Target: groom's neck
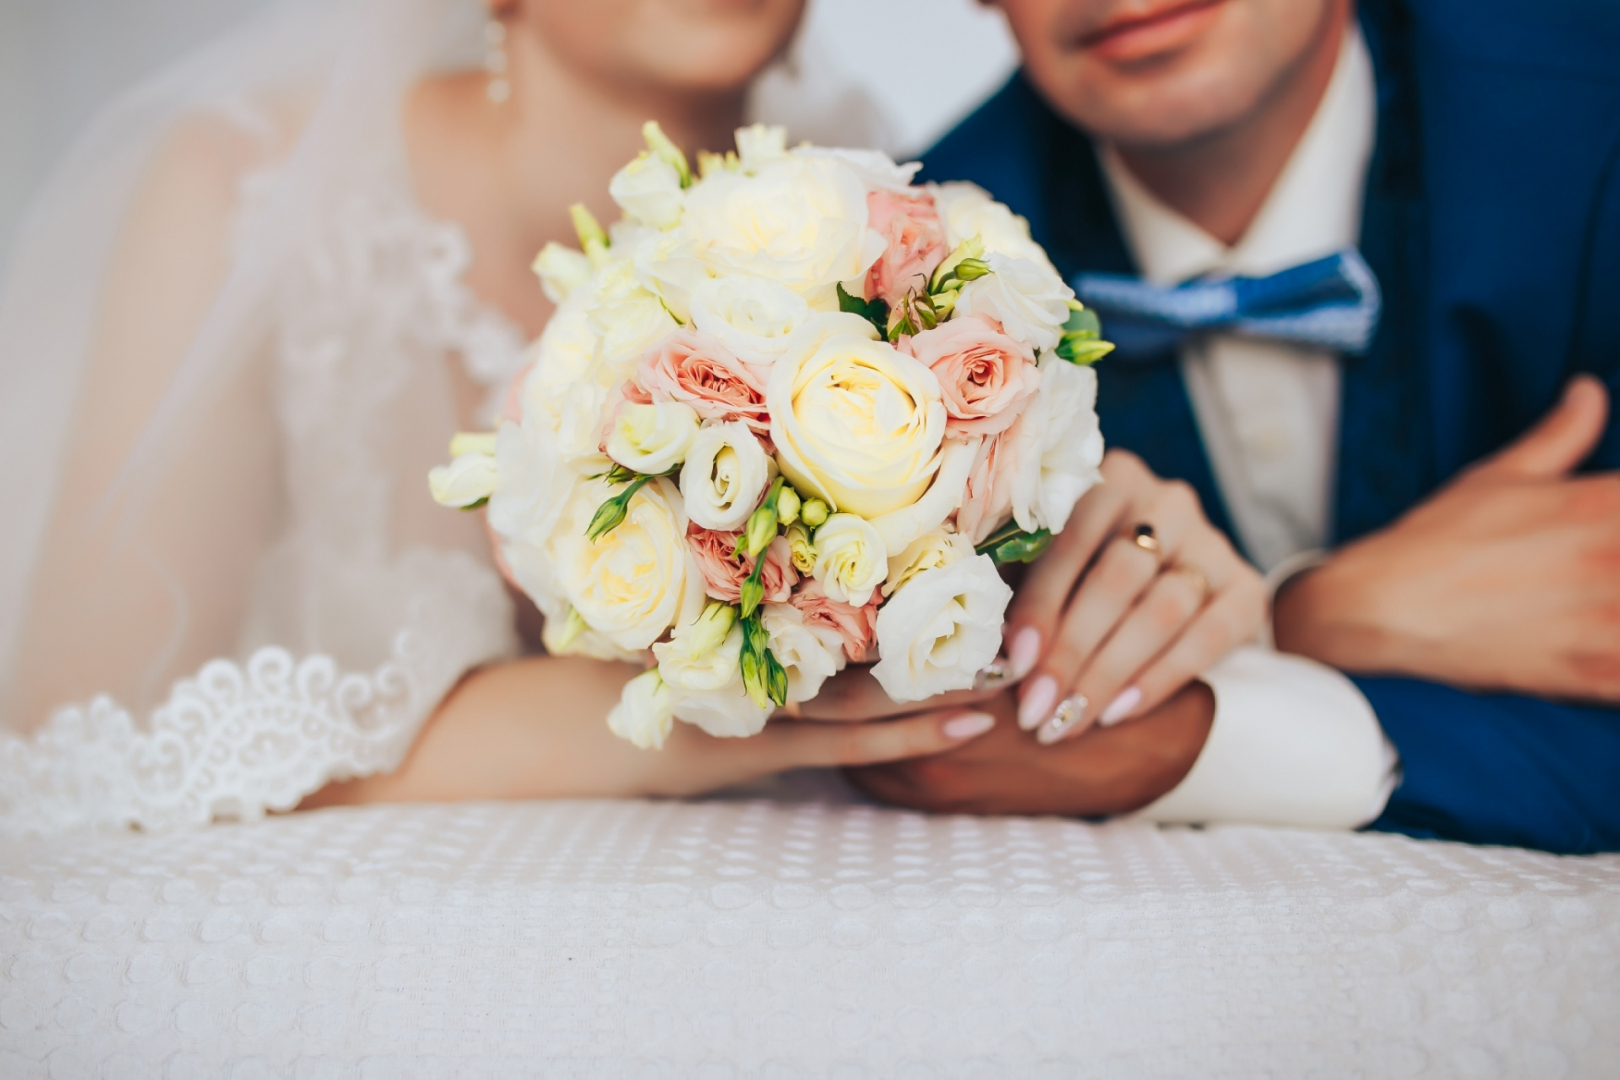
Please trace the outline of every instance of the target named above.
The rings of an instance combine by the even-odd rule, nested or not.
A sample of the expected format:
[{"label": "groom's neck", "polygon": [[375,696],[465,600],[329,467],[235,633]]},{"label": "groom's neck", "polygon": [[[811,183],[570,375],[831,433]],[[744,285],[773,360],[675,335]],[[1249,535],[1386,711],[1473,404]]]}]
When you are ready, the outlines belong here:
[{"label": "groom's neck", "polygon": [[1130,172],[1159,199],[1226,245],[1236,244],[1253,222],[1313,118],[1330,84],[1349,23],[1348,7],[1337,9],[1331,24],[1272,91],[1235,121],[1170,145],[1133,145],[1116,142],[1115,149]]}]

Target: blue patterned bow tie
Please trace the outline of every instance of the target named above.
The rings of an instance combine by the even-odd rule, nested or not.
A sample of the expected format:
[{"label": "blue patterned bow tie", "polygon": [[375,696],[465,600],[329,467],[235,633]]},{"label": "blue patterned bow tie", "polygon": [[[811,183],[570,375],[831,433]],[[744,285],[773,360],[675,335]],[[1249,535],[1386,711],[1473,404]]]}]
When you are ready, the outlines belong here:
[{"label": "blue patterned bow tie", "polygon": [[1081,273],[1070,282],[1080,300],[1100,316],[1104,338],[1115,342],[1121,359],[1158,357],[1199,332],[1222,331],[1359,355],[1366,351],[1378,323],[1381,301],[1377,280],[1358,252],[1353,248],[1264,277],[1239,277],[1191,281],[1175,286],[1157,286],[1127,275]]}]

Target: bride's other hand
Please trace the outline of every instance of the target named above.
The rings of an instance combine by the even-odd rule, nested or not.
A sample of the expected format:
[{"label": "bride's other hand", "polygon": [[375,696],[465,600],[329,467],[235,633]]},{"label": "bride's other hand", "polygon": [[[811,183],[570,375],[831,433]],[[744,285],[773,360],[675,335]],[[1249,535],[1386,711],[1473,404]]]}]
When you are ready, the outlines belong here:
[{"label": "bride's other hand", "polygon": [[355,803],[585,797],[691,796],[801,767],[866,765],[919,757],[957,748],[990,730],[995,718],[972,708],[935,706],[902,718],[868,722],[824,723],[778,716],[754,737],[721,739],[677,720],[662,750],[640,750],[610,733],[605,719],[635,669],[625,665],[569,658],[538,657],[481,669],[469,675],[444,701],[399,769],[391,773],[332,784],[303,802],[302,808]]},{"label": "bride's other hand", "polygon": [[1064,529],[1024,578],[1008,614],[1006,641],[1013,675],[1027,671],[1019,691],[1018,724],[1046,744],[1069,738],[1096,724],[1109,725],[1151,712],[1237,645],[1256,637],[1266,615],[1264,580],[1205,517],[1197,493],[1187,483],[1160,479],[1134,454],[1114,449],[1100,465],[1104,480],[1081,498]]}]

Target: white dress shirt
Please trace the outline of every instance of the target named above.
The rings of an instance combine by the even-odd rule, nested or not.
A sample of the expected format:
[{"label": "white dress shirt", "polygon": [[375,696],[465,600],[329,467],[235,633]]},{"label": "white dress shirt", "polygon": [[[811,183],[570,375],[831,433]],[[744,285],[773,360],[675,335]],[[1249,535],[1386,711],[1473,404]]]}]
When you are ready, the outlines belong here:
[{"label": "white dress shirt", "polygon": [[[1148,820],[1183,822],[1239,821],[1331,827],[1358,827],[1379,815],[1394,785],[1398,760],[1366,699],[1342,673],[1312,661],[1250,645],[1229,656],[1203,677],[1217,696],[1214,725],[1197,763],[1178,787],[1140,812]],[[1180,363],[1201,434],[1236,532],[1264,571],[1322,548],[1329,534],[1336,457],[1340,372],[1335,353],[1228,334],[1209,334],[1184,347]],[[1103,169],[1126,240],[1147,281],[1168,285],[1203,276],[1264,276],[1356,244],[1365,176],[1375,136],[1376,104],[1372,65],[1358,29],[1346,37],[1334,74],[1314,117],[1253,222],[1239,242],[1230,248],[1159,200],[1131,175],[1112,148],[1102,150]]]}]

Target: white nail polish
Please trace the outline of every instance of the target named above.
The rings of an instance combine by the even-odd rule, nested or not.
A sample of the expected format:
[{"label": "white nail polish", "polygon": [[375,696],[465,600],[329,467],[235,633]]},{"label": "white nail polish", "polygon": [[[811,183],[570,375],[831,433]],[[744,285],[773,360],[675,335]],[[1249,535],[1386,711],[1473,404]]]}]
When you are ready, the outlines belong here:
[{"label": "white nail polish", "polygon": [[1055,678],[1044,674],[1030,684],[1020,701],[1018,719],[1020,727],[1024,730],[1032,730],[1048,717],[1057,698],[1058,688]]},{"label": "white nail polish", "polygon": [[995,726],[995,717],[984,713],[968,713],[953,718],[943,723],[942,732],[948,739],[959,740],[967,739],[983,734]]},{"label": "white nail polish", "polygon": [[1142,692],[1138,687],[1132,686],[1119,694],[1098,719],[1098,724],[1102,726],[1111,726],[1129,717],[1141,702],[1143,698]]},{"label": "white nail polish", "polygon": [[1021,679],[1031,671],[1040,658],[1041,646],[1041,635],[1034,627],[1025,627],[1016,632],[1008,647],[1008,662],[1011,679]]}]

